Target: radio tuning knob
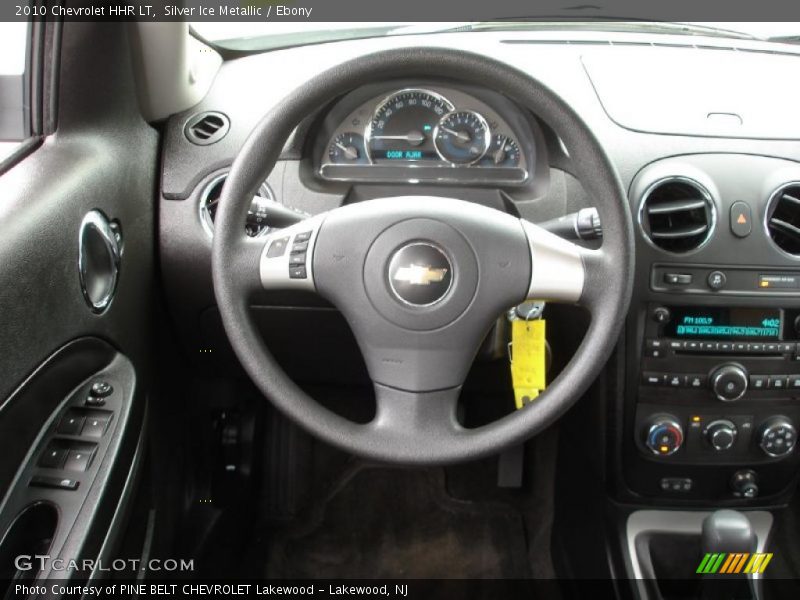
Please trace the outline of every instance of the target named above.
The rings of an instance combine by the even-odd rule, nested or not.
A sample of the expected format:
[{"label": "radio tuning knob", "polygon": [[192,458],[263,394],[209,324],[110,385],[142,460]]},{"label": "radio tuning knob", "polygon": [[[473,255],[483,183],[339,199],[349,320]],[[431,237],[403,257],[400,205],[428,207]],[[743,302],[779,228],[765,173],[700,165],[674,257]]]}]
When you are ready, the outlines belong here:
[{"label": "radio tuning knob", "polygon": [[732,364],[727,364],[721,366],[713,372],[710,379],[712,389],[718,399],[726,402],[738,400],[744,395],[747,390],[748,384],[748,375],[744,368],[738,365]]}]

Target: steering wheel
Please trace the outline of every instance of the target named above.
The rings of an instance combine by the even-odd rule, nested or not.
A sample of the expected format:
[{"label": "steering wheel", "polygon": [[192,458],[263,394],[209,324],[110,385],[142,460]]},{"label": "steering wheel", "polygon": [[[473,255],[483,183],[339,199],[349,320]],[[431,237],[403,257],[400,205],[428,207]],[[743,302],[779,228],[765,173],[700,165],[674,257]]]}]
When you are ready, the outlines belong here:
[{"label": "steering wheel", "polygon": [[[633,265],[633,232],[629,208],[616,171],[588,127],[567,104],[541,83],[513,67],[479,55],[439,48],[409,48],[384,51],[354,59],[320,74],[290,94],[260,121],[244,144],[229,173],[216,217],[212,264],[215,293],[226,333],[243,367],[264,395],[283,413],[317,437],[354,454],[376,460],[407,464],[441,464],[474,459],[499,452],[540,432],[565,412],[594,380],[616,343],[631,297]],[[598,206],[604,233],[602,246],[595,250],[584,249],[530,223],[493,209],[452,198],[405,196],[348,204],[260,238],[247,238],[242,227],[255,190],[277,163],[284,141],[301,121],[338,96],[364,84],[389,78],[439,76],[443,73],[458,81],[478,83],[504,94],[546,121],[563,140],[582,184]],[[455,417],[459,392],[481,342],[498,316],[527,298],[581,304],[592,318],[584,339],[566,367],[533,404],[479,428],[464,428]],[[248,309],[254,294],[263,289],[313,290],[332,303],[346,318],[359,345],[374,386],[377,408],[373,421],[357,424],[319,405],[287,376],[267,349]]]}]

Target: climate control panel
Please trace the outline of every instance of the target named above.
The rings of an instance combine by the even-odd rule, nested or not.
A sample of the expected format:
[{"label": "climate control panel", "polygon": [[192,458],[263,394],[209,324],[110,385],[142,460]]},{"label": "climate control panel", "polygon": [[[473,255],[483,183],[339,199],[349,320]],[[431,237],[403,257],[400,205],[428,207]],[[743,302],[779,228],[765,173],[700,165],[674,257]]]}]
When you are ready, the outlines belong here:
[{"label": "climate control panel", "polygon": [[637,418],[638,443],[642,452],[651,457],[676,462],[707,463],[722,463],[736,461],[753,463],[785,458],[794,452],[797,440],[796,419],[783,415],[774,415],[759,417],[741,412],[730,414],[695,412],[673,407],[670,411],[641,406]]}]

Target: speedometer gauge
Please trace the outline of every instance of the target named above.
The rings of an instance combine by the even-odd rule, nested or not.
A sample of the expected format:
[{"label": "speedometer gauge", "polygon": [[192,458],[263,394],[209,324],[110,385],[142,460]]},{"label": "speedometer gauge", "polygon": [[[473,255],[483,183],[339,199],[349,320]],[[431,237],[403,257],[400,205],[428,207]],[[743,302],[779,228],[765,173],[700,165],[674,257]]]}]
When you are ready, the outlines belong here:
[{"label": "speedometer gauge", "polygon": [[443,115],[453,110],[453,104],[440,95],[430,91],[421,89],[406,89],[391,95],[382,102],[376,110],[366,132],[367,149],[373,162],[437,160],[438,156],[433,141],[433,131]]},{"label": "speedometer gauge", "polygon": [[442,118],[435,129],[434,138],[435,147],[442,159],[454,164],[471,164],[481,159],[489,146],[490,138],[489,126],[483,116],[476,112],[464,110],[450,113]]}]

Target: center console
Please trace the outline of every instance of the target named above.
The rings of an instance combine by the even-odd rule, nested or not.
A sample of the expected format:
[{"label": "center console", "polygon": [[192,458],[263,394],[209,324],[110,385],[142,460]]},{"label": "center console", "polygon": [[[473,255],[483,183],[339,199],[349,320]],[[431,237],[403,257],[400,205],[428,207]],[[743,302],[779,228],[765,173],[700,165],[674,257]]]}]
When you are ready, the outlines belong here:
[{"label": "center console", "polygon": [[638,373],[629,439],[635,455],[627,462],[631,479],[642,494],[706,498],[710,500],[747,499],[778,494],[787,486],[797,462],[797,436],[800,420],[800,311],[791,308],[712,305],[708,306],[647,303],[642,330]]},{"label": "center console", "polygon": [[800,266],[800,228],[796,239],[786,223],[800,223],[800,186],[786,181],[800,181],[800,168],[775,159],[729,155],[702,155],[667,159],[644,168],[631,186],[641,239],[637,245],[636,285],[626,328],[624,390],[617,402],[620,428],[618,498],[642,505],[708,507],[759,507],[785,503],[793,490],[800,465]]}]

